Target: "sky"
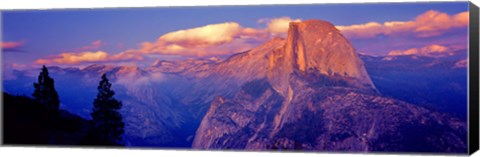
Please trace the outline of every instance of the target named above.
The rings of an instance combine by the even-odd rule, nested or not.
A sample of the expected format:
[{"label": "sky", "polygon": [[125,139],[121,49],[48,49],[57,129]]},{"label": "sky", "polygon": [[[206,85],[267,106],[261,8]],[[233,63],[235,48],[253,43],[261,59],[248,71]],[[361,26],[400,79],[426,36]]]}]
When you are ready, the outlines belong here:
[{"label": "sky", "polygon": [[373,55],[440,55],[458,50],[466,49],[468,33],[468,2],[437,2],[435,3],[406,3],[350,4],[284,5],[238,6],[184,7],[93,9],[20,10],[1,11],[2,39],[1,43],[3,67],[22,68],[43,65],[54,65],[68,67],[78,67],[96,63],[115,64],[132,64],[146,66],[159,59],[181,59],[199,57],[204,58],[226,56],[253,48],[274,37],[285,37],[289,22],[311,19],[325,20],[334,24],[351,42],[358,53]]}]

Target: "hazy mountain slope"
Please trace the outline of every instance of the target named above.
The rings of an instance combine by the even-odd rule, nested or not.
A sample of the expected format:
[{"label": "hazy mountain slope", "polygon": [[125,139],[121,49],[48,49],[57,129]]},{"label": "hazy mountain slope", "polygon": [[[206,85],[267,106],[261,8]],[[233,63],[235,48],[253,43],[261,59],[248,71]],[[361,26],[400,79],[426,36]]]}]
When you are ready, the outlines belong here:
[{"label": "hazy mountain slope", "polygon": [[437,58],[417,56],[400,56],[392,57],[388,60],[383,59],[386,57],[361,56],[365,63],[367,69],[378,90],[385,96],[396,98],[419,106],[425,107],[454,115],[466,122],[467,110],[467,67],[459,67],[457,63],[461,61],[465,61],[466,56],[459,56],[466,53],[463,51],[453,53],[459,55],[441,58]]},{"label": "hazy mountain slope", "polygon": [[[181,87],[182,79],[178,79],[178,76],[160,73],[153,73],[146,71],[134,66],[124,66],[102,65],[96,64],[80,69],[73,70],[68,68],[48,67],[51,75],[55,80],[56,88],[59,94],[61,102],[61,108],[81,116],[86,119],[90,119],[90,112],[92,111],[93,101],[97,93],[97,88],[101,74],[106,73],[113,85],[112,88],[116,93],[115,97],[123,102],[123,107],[121,111],[124,118],[125,126],[125,141],[127,145],[136,146],[158,146],[189,147],[191,142],[187,138],[193,135],[195,129],[191,126],[197,126],[191,123],[191,114],[177,102],[176,97],[170,95],[171,86]],[[18,79],[4,80],[4,89],[6,92],[23,94],[29,96],[33,91],[33,83],[38,75],[38,69],[31,69],[26,71],[18,71],[19,75]]]}]

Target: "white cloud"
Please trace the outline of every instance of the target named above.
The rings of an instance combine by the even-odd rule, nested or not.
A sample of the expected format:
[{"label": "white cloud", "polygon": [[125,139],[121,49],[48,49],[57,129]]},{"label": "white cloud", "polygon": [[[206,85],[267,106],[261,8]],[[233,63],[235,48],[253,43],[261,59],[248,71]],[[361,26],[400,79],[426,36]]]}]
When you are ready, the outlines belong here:
[{"label": "white cloud", "polygon": [[394,50],[389,52],[388,55],[389,56],[396,56],[413,55],[420,56],[439,57],[449,56],[453,55],[453,53],[450,48],[442,45],[434,44],[432,45],[430,45],[419,48],[412,48],[405,50]]},{"label": "white cloud", "polygon": [[281,18],[266,19],[262,19],[257,22],[262,23],[266,23],[267,28],[265,29],[272,34],[283,34],[287,33],[289,27],[289,23],[292,22],[299,22],[302,20],[300,19],[292,19],[289,17],[279,17]]},{"label": "white cloud", "polygon": [[444,34],[450,30],[454,28],[466,28],[469,23],[469,16],[468,12],[463,12],[452,15],[449,15],[445,13],[433,10],[428,11],[419,15],[415,19],[408,21],[390,21],[382,23],[374,22],[369,22],[364,24],[360,24],[345,26],[336,26],[343,34],[351,38],[372,38],[381,35],[393,36],[412,35],[416,37],[429,37],[438,36]]}]

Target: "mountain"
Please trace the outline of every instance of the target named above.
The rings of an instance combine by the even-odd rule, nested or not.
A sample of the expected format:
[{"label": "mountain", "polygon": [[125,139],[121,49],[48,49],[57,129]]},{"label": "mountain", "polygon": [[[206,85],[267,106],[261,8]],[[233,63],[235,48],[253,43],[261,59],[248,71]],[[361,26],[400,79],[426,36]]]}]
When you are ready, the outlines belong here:
[{"label": "mountain", "polygon": [[[116,92],[116,96],[124,105],[121,112],[124,117],[125,127],[125,136],[126,144],[130,146],[158,146],[181,147],[185,147],[189,145],[187,138],[191,135],[183,132],[194,132],[183,125],[191,126],[189,120],[191,116],[177,101],[170,93],[165,84],[169,84],[174,82],[164,82],[164,80],[180,80],[168,74],[148,71],[135,66],[119,66],[93,65],[82,69],[83,78],[94,78],[104,73],[116,84],[113,87]],[[95,78],[92,84],[97,85],[98,81]]]},{"label": "mountain", "polygon": [[168,73],[189,73],[190,70],[195,69],[198,71],[198,69],[202,69],[205,66],[211,65],[215,63],[217,63],[221,61],[222,60],[217,58],[213,57],[212,58],[206,59],[195,59],[191,58],[184,60],[171,61],[165,60],[158,60],[153,63],[150,67],[146,68],[147,71],[157,72]]},{"label": "mountain", "polygon": [[287,39],[275,38],[247,52],[237,54],[211,68],[214,69],[200,74],[204,77],[225,77],[238,83],[242,84],[249,81],[266,77],[272,84],[274,88],[284,95],[287,94],[289,74],[295,71],[306,72],[315,72],[327,76],[341,76],[350,80],[349,83],[358,87],[374,89],[375,88],[366,71],[362,61],[359,59],[352,46],[344,36],[331,24],[327,22],[316,20],[308,20],[303,22],[291,23]]},{"label": "mountain", "polygon": [[[274,38],[248,51],[237,53],[226,58],[194,58],[183,60],[159,60],[147,67],[96,64],[82,68],[65,68],[49,66],[50,74],[55,80],[55,85],[60,97],[62,109],[74,113],[87,120],[89,119],[93,101],[101,74],[106,73],[116,93],[115,97],[123,103],[122,114],[125,124],[125,143],[130,147],[150,147],[216,149],[222,148],[259,150],[268,149],[296,149],[326,151],[340,150],[351,151],[424,151],[461,152],[466,149],[466,119],[460,116],[467,114],[460,104],[466,104],[466,69],[460,59],[464,60],[466,56],[455,55],[438,58],[419,56],[394,56],[390,58],[358,55],[348,40],[330,23],[317,20],[309,20],[291,23],[287,38]],[[8,70],[2,72],[7,74],[3,81],[4,92],[30,95],[40,69]]]},{"label": "mountain", "polygon": [[[349,43],[331,23],[315,20],[298,23],[293,23],[287,39],[279,38],[274,38],[257,47],[245,52],[239,53],[219,62],[194,66],[187,71],[182,71],[179,75],[192,79],[193,85],[187,89],[177,90],[186,97],[181,99],[182,103],[188,105],[189,107],[200,111],[196,117],[202,118],[208,109],[209,104],[215,96],[222,96],[231,99],[244,83],[258,79],[267,78],[272,84],[273,88],[283,95],[288,95],[289,91],[289,74],[295,71],[299,71],[303,73],[316,73],[320,76],[329,76],[350,85],[369,90],[375,90],[375,87],[371,81],[366,71],[362,61],[359,59],[350,43]],[[313,37],[302,35],[306,32],[311,33]],[[334,50],[338,53],[325,53]],[[315,38],[323,39],[311,41]],[[324,25],[329,27],[321,27]]]},{"label": "mountain", "polygon": [[[123,66],[94,64],[80,69],[72,70],[71,68],[49,67],[51,76],[55,79],[56,88],[60,96],[61,103],[60,108],[78,115],[85,119],[90,119],[90,113],[93,107],[93,101],[97,93],[97,88],[101,74],[106,73],[112,84],[112,88],[116,93],[115,97],[123,103],[121,111],[125,124],[125,143],[129,146],[159,146],[182,147],[189,147],[191,143],[187,138],[193,135],[195,129],[189,120],[191,116],[177,101],[170,91],[169,86],[175,85],[179,89],[182,79],[174,75],[152,72],[143,69],[135,66]],[[17,76],[16,79],[3,80],[4,92],[27,95],[31,95],[33,91],[33,84],[36,80],[38,75],[39,69],[30,69],[23,71],[16,71]]]},{"label": "mountain", "polygon": [[[302,22],[290,22],[287,40],[273,39],[265,44],[249,51],[232,57],[219,65],[227,77],[242,80],[238,91],[231,97],[218,96],[214,98],[197,131],[192,147],[198,149],[212,149],[263,150],[267,149],[333,151],[373,151],[458,152],[466,152],[467,147],[466,134],[466,124],[461,120],[398,100],[382,96],[371,81],[363,63],[350,44],[333,25],[324,21],[309,20]],[[243,69],[235,73],[235,65]]]},{"label": "mountain", "polygon": [[467,50],[455,52],[452,56],[439,58],[414,55],[396,56],[377,56],[359,55],[364,62],[369,74],[378,90],[383,96],[392,97],[401,100],[436,111],[448,113],[460,118],[466,122],[467,108],[467,91],[468,87],[467,78],[468,78],[466,64],[467,60],[465,55]]},{"label": "mountain", "polygon": [[[297,93],[287,105],[285,99],[278,93],[263,79],[245,84],[244,89],[238,93],[234,99],[226,99],[219,97],[213,101],[210,109],[204,118],[193,143],[193,147],[199,149],[207,149],[266,150],[270,149],[319,151],[346,151],[363,152],[367,151],[406,152],[453,152],[460,153],[465,152],[467,147],[466,136],[466,124],[460,120],[400,101],[394,99],[352,91],[352,89],[336,87],[317,88],[300,86],[306,82],[299,82],[297,88],[303,90],[294,89]],[[251,87],[258,93],[252,92]]]}]

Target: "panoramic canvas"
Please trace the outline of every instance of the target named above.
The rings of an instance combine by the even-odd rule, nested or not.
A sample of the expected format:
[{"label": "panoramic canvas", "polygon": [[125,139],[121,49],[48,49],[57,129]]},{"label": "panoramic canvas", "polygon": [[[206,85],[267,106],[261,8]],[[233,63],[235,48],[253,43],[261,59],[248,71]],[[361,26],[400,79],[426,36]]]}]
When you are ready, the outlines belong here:
[{"label": "panoramic canvas", "polygon": [[467,95],[469,2],[437,2],[433,3],[393,3],[232,6],[86,9],[36,10],[5,10],[1,12],[2,87],[3,143],[9,145],[60,146],[217,150],[336,152],[408,153],[467,153]]}]

